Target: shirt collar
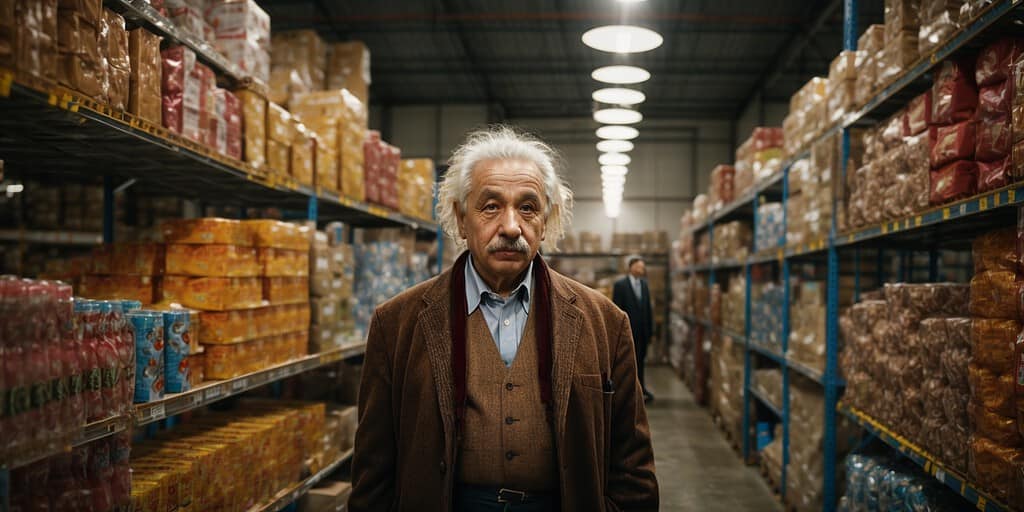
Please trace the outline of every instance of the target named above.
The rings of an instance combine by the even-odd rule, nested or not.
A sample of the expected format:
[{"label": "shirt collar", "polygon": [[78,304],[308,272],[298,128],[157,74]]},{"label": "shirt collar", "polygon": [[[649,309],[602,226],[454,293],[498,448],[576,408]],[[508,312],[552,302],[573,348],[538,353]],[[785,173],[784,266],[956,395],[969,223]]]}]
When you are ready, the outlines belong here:
[{"label": "shirt collar", "polygon": [[[471,314],[478,308],[484,294],[492,294],[497,297],[498,295],[492,291],[475,269],[473,263],[472,256],[470,256],[465,267],[466,285],[467,315]],[[517,299],[526,312],[529,313],[529,305],[532,283],[532,277],[533,263],[531,260],[526,273],[522,281],[512,293],[509,297]]]}]

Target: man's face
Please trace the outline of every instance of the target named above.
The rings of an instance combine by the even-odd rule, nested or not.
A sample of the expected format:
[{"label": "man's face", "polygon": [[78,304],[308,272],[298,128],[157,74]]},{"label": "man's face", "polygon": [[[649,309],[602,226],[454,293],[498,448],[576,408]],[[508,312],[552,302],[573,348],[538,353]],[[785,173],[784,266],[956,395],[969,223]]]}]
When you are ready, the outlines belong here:
[{"label": "man's face", "polygon": [[527,160],[515,159],[493,159],[479,162],[471,172],[471,182],[464,212],[457,203],[459,229],[472,255],[475,267],[483,279],[499,293],[510,291],[498,289],[514,284],[515,279],[523,273],[536,254],[544,238],[545,217],[549,214],[541,172],[535,164]]},{"label": "man's face", "polygon": [[636,261],[630,266],[629,270],[631,275],[635,277],[640,278],[645,275],[645,263],[642,261]]}]

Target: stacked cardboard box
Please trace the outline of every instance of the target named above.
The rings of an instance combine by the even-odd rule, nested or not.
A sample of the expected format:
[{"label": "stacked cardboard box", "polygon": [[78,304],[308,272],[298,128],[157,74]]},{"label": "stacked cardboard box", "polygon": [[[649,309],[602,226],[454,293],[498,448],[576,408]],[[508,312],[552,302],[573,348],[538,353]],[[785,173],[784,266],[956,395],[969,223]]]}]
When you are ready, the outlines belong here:
[{"label": "stacked cardboard box", "polygon": [[243,144],[242,135],[242,106],[241,101],[237,95],[223,88],[216,88],[213,93],[214,105],[209,118],[209,133],[213,147],[221,154],[241,161]]},{"label": "stacked cardboard box", "polygon": [[962,0],[921,0],[919,13],[920,27],[918,34],[918,54],[925,55],[931,53],[935,48],[946,41],[961,27],[960,12],[961,8],[969,3]]},{"label": "stacked cardboard box", "polygon": [[713,411],[719,415],[725,428],[734,439],[742,439],[743,383],[744,367],[743,344],[730,336],[715,334],[712,338],[710,358],[711,362],[709,384],[709,403]]},{"label": "stacked cardboard box", "polygon": [[61,1],[57,12],[58,78],[60,83],[91,98],[99,98],[103,91],[104,62],[100,47],[100,30],[103,24],[104,16],[102,2],[98,0]]},{"label": "stacked cardboard box", "polygon": [[776,202],[760,204],[757,208],[757,224],[754,229],[755,237],[755,251],[759,252],[785,245],[784,209],[782,203]]},{"label": "stacked cardboard box", "polygon": [[315,182],[315,161],[317,134],[293,117],[291,120],[293,137],[290,147],[290,174],[300,184],[312,187]]},{"label": "stacked cardboard box", "polygon": [[850,51],[842,51],[831,63],[829,68],[828,83],[826,91],[827,103],[827,124],[833,124],[839,122],[846,113],[852,111],[856,104],[856,84],[858,69],[858,61],[863,61],[865,57],[864,52]]},{"label": "stacked cardboard box", "polygon": [[755,127],[750,136],[735,152],[734,196],[741,196],[757,182],[761,182],[782,171],[781,165],[783,158],[784,137],[782,127]]},{"label": "stacked cardboard box", "polygon": [[364,229],[357,232],[356,244],[353,248],[355,262],[353,315],[357,334],[365,334],[376,306],[403,291],[409,286],[408,278],[409,258],[415,243],[413,232],[400,229]]},{"label": "stacked cardboard box", "polygon": [[784,142],[785,153],[791,156],[796,155],[812,141],[816,135],[826,127],[826,94],[828,78],[814,77],[809,81],[796,93],[791,97],[789,111],[783,122]]},{"label": "stacked cardboard box", "polygon": [[885,43],[885,26],[876,24],[868,27],[858,40],[857,76],[855,82],[855,101],[857,106],[863,106],[872,98],[877,88],[878,82],[877,78],[878,72],[883,56],[883,50]]},{"label": "stacked cardboard box", "polygon": [[794,289],[794,295],[791,299],[790,310],[790,336],[788,342],[787,358],[818,370],[824,373],[825,361],[825,343],[826,339],[825,330],[826,321],[825,294],[825,283],[818,281],[804,281]]},{"label": "stacked cardboard box", "polygon": [[353,282],[355,269],[355,264],[352,246],[324,232],[315,232],[311,249],[309,262],[312,321],[310,333],[310,352],[320,352],[341,345],[345,337],[351,334],[354,327],[352,313]]},{"label": "stacked cardboard box", "polygon": [[325,77],[326,55],[327,47],[315,30],[297,30],[274,33],[272,37],[272,56],[270,80],[270,101],[288,106],[293,98],[300,94],[324,90],[326,81]]},{"label": "stacked cardboard box", "polygon": [[243,141],[242,148],[244,161],[257,168],[264,168],[267,164],[267,140],[268,102],[265,96],[255,89],[243,89],[235,92],[241,102],[242,120],[242,131]]},{"label": "stacked cardboard box", "polygon": [[245,73],[264,83],[268,83],[270,76],[270,55],[271,41],[270,17],[252,0],[212,0],[207,3],[206,20],[213,28],[213,42],[218,50]]},{"label": "stacked cardboard box", "polygon": [[129,31],[129,49],[131,70],[129,86],[128,103],[129,112],[151,123],[158,124],[162,121],[161,93],[161,85],[162,63],[160,49],[160,37],[143,28],[137,28]]},{"label": "stacked cardboard box", "polygon": [[160,300],[159,286],[164,270],[164,247],[159,244],[118,244],[99,246],[92,251],[88,274],[82,277],[81,283],[78,293],[84,297],[94,299],[121,299],[136,300],[147,306]]},{"label": "stacked cardboard box", "polygon": [[365,105],[347,90],[341,89],[299,95],[291,103],[292,113],[318,135],[317,143],[330,150],[325,154],[329,157],[332,150],[340,159],[340,182],[339,187],[343,195],[362,202],[365,198],[364,160],[363,143],[366,137],[368,119]]},{"label": "stacked cardboard box", "polygon": [[266,126],[266,151],[267,165],[271,171],[283,175],[289,175],[291,167],[291,156],[290,149],[293,142],[296,138],[296,130],[291,114],[278,104],[271,102],[267,105]]},{"label": "stacked cardboard box", "polygon": [[767,347],[780,354],[782,353],[782,344],[781,340],[782,332],[782,310],[784,302],[784,288],[775,282],[754,282],[751,286],[751,342]]},{"label": "stacked cardboard box", "polygon": [[711,252],[712,262],[718,262],[728,260],[745,260],[750,252],[752,240],[752,234],[750,224],[743,221],[732,221],[715,226]]},{"label": "stacked cardboard box", "polygon": [[399,210],[405,215],[415,218],[429,220],[433,219],[433,199],[434,163],[432,159],[422,158],[418,159],[402,159],[399,170],[398,181]]},{"label": "stacked cardboard box", "polygon": [[[831,190],[831,169],[816,169],[809,159],[800,159],[789,170],[789,197],[786,204],[786,243],[790,245],[811,242],[827,235],[831,226],[832,195]],[[819,143],[825,145],[831,143],[830,139]]]},{"label": "stacked cardboard box", "polygon": [[119,111],[127,110],[128,104],[131,67],[129,53],[129,38],[126,30],[124,18],[110,10],[104,9],[99,33],[100,39],[100,50],[103,61],[100,99]]},{"label": "stacked cardboard box", "polygon": [[327,74],[326,79],[328,90],[347,89],[364,105],[369,105],[368,88],[371,82],[370,63],[370,53],[365,44],[358,40],[331,44],[328,50]]},{"label": "stacked cardboard box", "polygon": [[3,2],[0,6],[0,65],[9,66],[22,73],[46,80],[56,81],[58,77],[58,0],[16,0]]},{"label": "stacked cardboard box", "polygon": [[878,89],[891,83],[900,74],[918,59],[918,34],[920,27],[919,13],[921,0],[886,0],[884,8],[884,45],[882,57],[878,62],[879,67],[876,76]]}]

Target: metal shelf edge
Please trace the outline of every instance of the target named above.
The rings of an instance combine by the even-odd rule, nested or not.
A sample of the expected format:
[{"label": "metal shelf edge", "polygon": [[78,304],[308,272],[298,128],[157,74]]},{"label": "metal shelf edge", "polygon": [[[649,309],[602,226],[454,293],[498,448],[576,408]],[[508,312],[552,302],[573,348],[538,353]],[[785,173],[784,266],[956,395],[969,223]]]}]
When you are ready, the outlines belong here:
[{"label": "metal shelf edge", "polygon": [[789,358],[785,358],[786,366],[794,370],[820,384],[824,385],[825,381],[823,372],[821,372],[802,363],[793,360]]},{"label": "metal shelf edge", "polygon": [[278,512],[297,500],[304,495],[314,486],[336,470],[344,463],[351,458],[354,451],[353,449],[349,449],[338,458],[316,473],[308,477],[292,487],[279,492],[270,503],[253,507],[247,512]]},{"label": "metal shelf edge", "polygon": [[888,429],[878,421],[863,412],[844,404],[839,403],[837,410],[878,438],[920,466],[929,474],[959,494],[974,505],[980,510],[987,512],[1009,512],[1009,508],[979,489],[966,478],[958,473],[947,468],[921,449]]},{"label": "metal shelf edge", "polygon": [[761,402],[771,411],[777,416],[781,419],[783,415],[782,416],[781,408],[774,403],[769,400],[767,396],[764,395],[754,387],[749,387],[748,390],[751,394]]},{"label": "metal shelf edge", "polygon": [[102,234],[97,232],[56,231],[5,229],[0,231],[0,241],[7,241],[48,244],[83,245],[97,245],[102,243]]},{"label": "metal shelf edge", "polygon": [[781,355],[766,347],[754,341],[748,342],[749,349],[765,356],[781,365],[785,365],[785,360]]},{"label": "metal shelf edge", "polygon": [[[129,426],[129,418],[124,415],[117,415],[106,419],[88,423],[82,427],[80,431],[70,442],[70,446],[79,446],[102,439],[126,430]],[[58,454],[64,451],[68,447],[62,446],[55,451],[36,454],[22,459],[17,459],[13,461],[0,463],[0,470],[22,467]]]},{"label": "metal shelf edge", "polygon": [[365,342],[349,344],[320,353],[311,355],[241,376],[201,385],[187,392],[170,395],[159,401],[134,405],[134,425],[141,426],[198,408],[250,390],[278,380],[300,374],[330,363],[361,354],[365,351]]}]

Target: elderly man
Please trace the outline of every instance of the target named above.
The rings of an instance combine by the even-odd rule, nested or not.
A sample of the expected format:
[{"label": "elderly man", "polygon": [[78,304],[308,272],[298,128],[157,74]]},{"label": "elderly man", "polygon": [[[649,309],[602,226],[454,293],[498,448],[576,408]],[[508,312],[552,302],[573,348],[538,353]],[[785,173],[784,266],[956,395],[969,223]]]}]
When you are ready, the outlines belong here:
[{"label": "elderly man", "polygon": [[540,247],[553,248],[570,220],[572,194],[556,172],[554,152],[544,143],[500,125],[474,133],[454,153],[439,191],[438,214],[446,233],[469,247],[449,270],[379,306],[370,325],[359,399],[359,419],[352,466],[353,488],[349,504],[352,511],[653,511],[658,509],[658,491],[648,424],[636,371],[633,341],[627,316],[600,294],[550,270],[538,252]]}]

